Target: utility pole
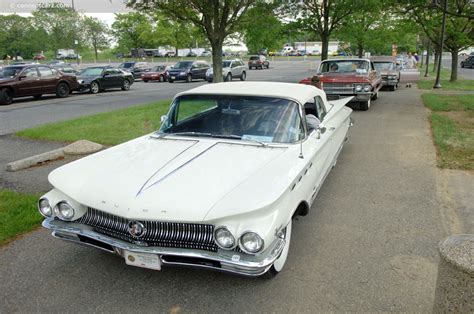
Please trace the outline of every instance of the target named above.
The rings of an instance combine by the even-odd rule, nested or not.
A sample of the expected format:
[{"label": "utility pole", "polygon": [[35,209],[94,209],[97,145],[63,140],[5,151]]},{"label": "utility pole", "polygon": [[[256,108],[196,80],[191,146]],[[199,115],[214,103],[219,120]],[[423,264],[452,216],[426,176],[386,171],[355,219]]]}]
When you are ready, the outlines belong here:
[{"label": "utility pole", "polygon": [[436,79],[435,83],[433,87],[434,89],[438,89],[441,88],[440,79],[440,75],[442,60],[443,47],[445,34],[446,24],[446,14],[447,10],[448,0],[444,0],[443,14],[442,21],[441,37],[440,39],[438,63]]},{"label": "utility pole", "polygon": [[[78,40],[76,38],[77,33],[77,29],[76,20],[74,23],[74,34],[73,38],[74,42],[74,51],[76,55],[77,61],[78,66],[80,64],[79,57],[78,48],[77,50]],[[71,0],[72,4],[72,10],[75,12],[74,0]]]}]

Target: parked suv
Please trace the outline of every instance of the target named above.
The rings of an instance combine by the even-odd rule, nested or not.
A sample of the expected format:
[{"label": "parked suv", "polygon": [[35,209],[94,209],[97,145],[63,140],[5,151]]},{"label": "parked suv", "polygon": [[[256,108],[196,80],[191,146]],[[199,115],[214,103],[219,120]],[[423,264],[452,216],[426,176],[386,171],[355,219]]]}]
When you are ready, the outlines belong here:
[{"label": "parked suv", "polygon": [[248,63],[249,70],[250,69],[254,68],[257,69],[262,69],[266,68],[269,69],[269,61],[267,61],[265,56],[261,55],[258,55],[254,56],[250,56]]},{"label": "parked suv", "polygon": [[69,96],[71,91],[79,89],[79,84],[75,76],[62,73],[46,65],[33,65],[17,65],[4,67],[0,72],[0,105],[6,105],[12,103],[14,98],[19,97],[32,96],[39,99],[43,94],[56,94],[56,96],[61,98]]},{"label": "parked suv", "polygon": [[142,74],[151,70],[151,68],[147,62],[137,62],[132,61],[128,62],[125,62],[119,65],[119,68],[125,71],[132,73],[135,80],[136,79],[141,78]]},{"label": "parked suv", "polygon": [[[230,81],[234,78],[240,78],[243,82],[246,78],[246,69],[245,65],[243,61],[239,59],[233,60],[224,60],[222,64],[223,69],[222,70],[224,81]],[[213,80],[213,68],[209,68],[206,73],[206,79],[210,84]]]},{"label": "parked suv", "polygon": [[180,61],[173,66],[169,71],[169,76],[168,80],[171,84],[175,81],[184,80],[189,83],[194,79],[201,79],[206,80],[206,72],[210,67],[208,63],[204,61]]}]

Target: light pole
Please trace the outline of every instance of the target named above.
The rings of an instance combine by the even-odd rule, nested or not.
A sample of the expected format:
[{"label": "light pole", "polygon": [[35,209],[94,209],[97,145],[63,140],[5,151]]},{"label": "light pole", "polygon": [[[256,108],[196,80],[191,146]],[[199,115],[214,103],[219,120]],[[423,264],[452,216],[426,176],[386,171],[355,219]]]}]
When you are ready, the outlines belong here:
[{"label": "light pole", "polygon": [[446,25],[446,15],[448,0],[444,0],[443,12],[442,23],[441,35],[439,47],[439,53],[437,71],[436,79],[435,83],[433,87],[435,89],[437,89],[441,88],[440,79],[440,74],[442,61],[442,57],[444,40]]},{"label": "light pole", "polygon": [[[76,38],[76,29],[77,31],[76,20],[74,23],[74,51],[76,55],[77,61],[78,66],[80,64],[79,59],[79,55],[77,47],[78,43],[78,40]],[[72,9],[74,13],[75,11],[74,0],[71,0],[72,5]]]}]

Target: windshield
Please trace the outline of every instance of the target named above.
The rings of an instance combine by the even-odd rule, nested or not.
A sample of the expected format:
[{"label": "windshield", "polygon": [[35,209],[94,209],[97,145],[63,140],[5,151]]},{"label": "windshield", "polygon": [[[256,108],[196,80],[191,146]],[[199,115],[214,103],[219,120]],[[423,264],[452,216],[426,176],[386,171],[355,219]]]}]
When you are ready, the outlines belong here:
[{"label": "windshield", "polygon": [[86,68],[78,75],[83,76],[97,76],[102,74],[103,68]]},{"label": "windshield", "polygon": [[153,69],[154,72],[160,72],[164,71],[166,67],[164,66],[155,66]]},{"label": "windshield", "polygon": [[123,63],[121,64],[120,64],[119,68],[124,68],[124,69],[128,68],[132,68],[134,64],[132,63]]},{"label": "windshield", "polygon": [[252,58],[251,56],[249,60],[257,60],[261,59],[257,56],[252,56]]},{"label": "windshield", "polygon": [[348,73],[352,72],[357,73],[367,73],[369,69],[369,62],[362,60],[341,60],[337,61],[331,61],[323,62],[320,67],[320,73]]},{"label": "windshield", "polygon": [[394,69],[393,68],[393,63],[391,62],[374,62],[374,66],[377,71],[390,70]]},{"label": "windshield", "polygon": [[231,66],[231,61],[224,61],[223,64],[223,68],[226,68]]},{"label": "windshield", "polygon": [[266,97],[207,95],[186,95],[175,99],[166,120],[160,129],[160,133],[165,134],[179,133],[188,136],[203,136],[265,142],[270,143],[293,143],[304,137],[304,130],[301,123],[298,104],[290,100]]},{"label": "windshield", "polygon": [[175,69],[182,69],[191,67],[191,66],[193,62],[191,61],[182,61],[180,62],[179,62],[172,67]]},{"label": "windshield", "polygon": [[7,67],[0,70],[0,78],[12,78],[16,76],[23,68],[24,67]]}]

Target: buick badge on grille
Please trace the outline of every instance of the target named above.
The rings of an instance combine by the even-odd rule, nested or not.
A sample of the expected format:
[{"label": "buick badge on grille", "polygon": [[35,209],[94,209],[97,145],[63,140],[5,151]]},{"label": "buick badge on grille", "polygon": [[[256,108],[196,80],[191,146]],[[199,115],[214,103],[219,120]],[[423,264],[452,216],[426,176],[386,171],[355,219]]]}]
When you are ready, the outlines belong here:
[{"label": "buick badge on grille", "polygon": [[128,225],[128,231],[131,236],[138,238],[142,236],[145,232],[145,226],[141,223],[137,221],[130,221]]}]

